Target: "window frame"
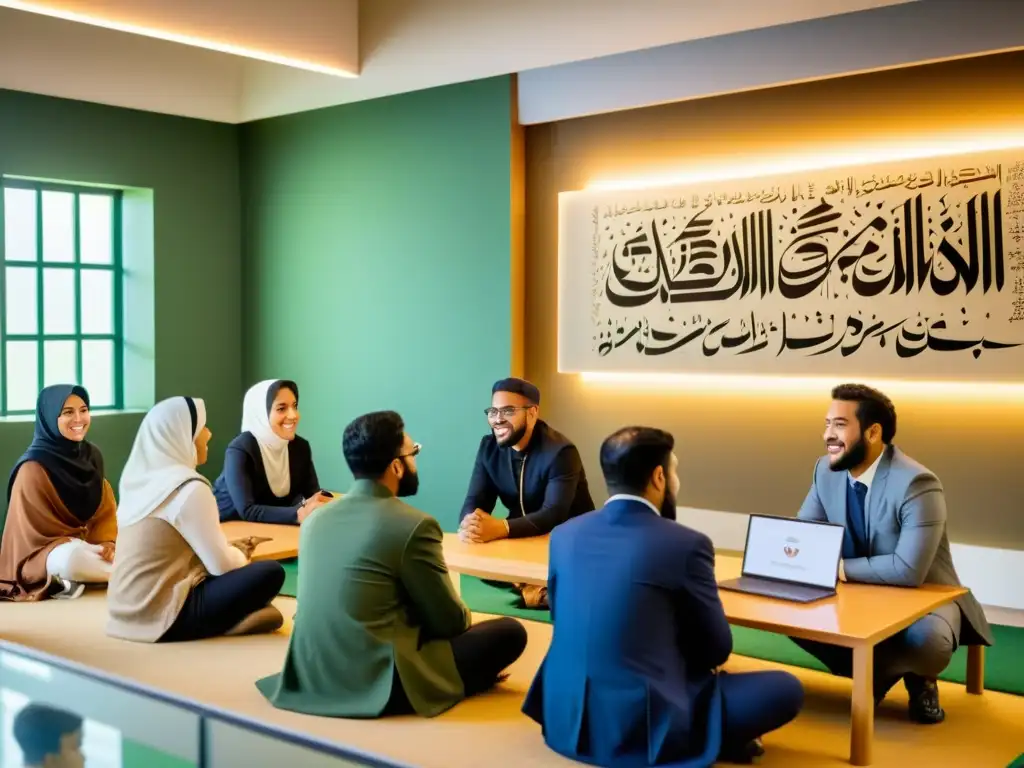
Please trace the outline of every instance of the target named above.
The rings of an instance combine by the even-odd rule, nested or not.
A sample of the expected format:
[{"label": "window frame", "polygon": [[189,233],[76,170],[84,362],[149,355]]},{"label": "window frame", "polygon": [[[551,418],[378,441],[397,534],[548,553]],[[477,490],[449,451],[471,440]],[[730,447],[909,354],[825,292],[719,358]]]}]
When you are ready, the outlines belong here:
[{"label": "window frame", "polygon": [[[37,388],[42,389],[45,381],[45,341],[70,341],[76,344],[76,381],[81,384],[83,372],[83,341],[110,341],[113,345],[112,376],[113,404],[91,406],[89,410],[112,412],[124,410],[124,392],[123,207],[123,191],[115,188],[4,177],[0,181],[0,196],[9,188],[34,191],[36,202],[36,261],[9,260],[5,251],[5,210],[0,199],[0,417],[33,415],[36,410],[9,409],[8,404],[9,377],[7,344],[11,341],[29,341],[37,343]],[[43,260],[43,217],[42,194],[49,191],[73,194],[74,259],[70,262],[49,262]],[[84,194],[111,197],[111,264],[81,263],[80,196]],[[34,269],[36,273],[36,334],[7,334],[6,283],[9,267]],[[48,269],[71,270],[74,276],[75,302],[75,331],[70,334],[49,334],[45,332],[45,298],[44,271]],[[112,281],[112,334],[82,333],[82,274],[87,271],[110,272]]]}]

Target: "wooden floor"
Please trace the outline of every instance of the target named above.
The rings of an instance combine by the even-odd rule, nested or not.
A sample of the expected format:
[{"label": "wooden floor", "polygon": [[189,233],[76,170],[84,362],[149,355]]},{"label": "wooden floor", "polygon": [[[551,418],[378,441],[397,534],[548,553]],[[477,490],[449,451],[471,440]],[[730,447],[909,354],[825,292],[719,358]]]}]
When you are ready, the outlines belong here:
[{"label": "wooden floor", "polygon": [[[369,721],[309,717],[277,710],[268,705],[252,684],[258,678],[278,671],[285,652],[289,625],[276,635],[154,646],[118,641],[104,636],[105,602],[102,594],[89,594],[79,600],[0,605],[0,637],[265,722],[355,747],[411,765],[441,768],[477,768],[480,764],[548,766],[580,765],[553,755],[543,744],[538,726],[519,713],[520,704],[550,640],[550,625],[527,622],[531,640],[525,655],[511,670],[511,679],[495,692],[461,704],[442,716],[431,720],[411,717]],[[939,726],[914,726],[905,720],[905,692],[896,688],[880,709],[876,720],[875,765],[904,768],[921,765],[1005,768],[1024,748],[1024,698],[995,693],[969,697],[962,686],[940,683],[947,721]],[[794,670],[808,690],[806,708],[796,722],[767,737],[761,765],[794,768],[850,765],[846,760],[849,741],[849,682],[808,670]],[[769,663],[734,656],[727,666],[734,671],[772,668]],[[294,600],[282,598],[276,602],[289,620],[295,609]]]}]

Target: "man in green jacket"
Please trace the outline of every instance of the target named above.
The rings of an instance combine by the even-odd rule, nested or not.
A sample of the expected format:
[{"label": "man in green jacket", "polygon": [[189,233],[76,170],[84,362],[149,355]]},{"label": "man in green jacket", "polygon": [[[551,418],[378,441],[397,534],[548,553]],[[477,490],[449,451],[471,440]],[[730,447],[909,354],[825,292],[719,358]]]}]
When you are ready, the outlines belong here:
[{"label": "man in green jacket", "polygon": [[489,689],[525,649],[527,636],[524,626],[509,617],[471,625],[471,614],[453,588],[443,556],[441,529],[434,518],[398,499],[415,494],[419,484],[415,458],[421,449],[405,433],[399,414],[389,411],[362,415],[345,428],[342,451],[356,481],[347,494],[311,513],[301,528],[298,608],[283,671],[255,683],[275,707],[316,715],[361,718],[413,712],[430,717],[442,713],[466,697]]}]

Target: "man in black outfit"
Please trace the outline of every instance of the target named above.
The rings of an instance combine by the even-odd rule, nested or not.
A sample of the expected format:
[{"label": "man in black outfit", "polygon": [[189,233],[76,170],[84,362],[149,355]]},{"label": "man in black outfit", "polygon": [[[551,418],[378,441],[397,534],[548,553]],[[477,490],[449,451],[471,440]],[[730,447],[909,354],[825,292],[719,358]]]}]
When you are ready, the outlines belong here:
[{"label": "man in black outfit", "polygon": [[[504,538],[522,538],[548,534],[560,523],[594,508],[579,453],[571,441],[539,418],[540,392],[534,384],[518,378],[509,378],[496,382],[492,389],[492,402],[485,412],[491,432],[481,440],[468,492],[460,514],[460,537],[465,541],[484,543]],[[544,604],[546,590],[534,589],[523,592],[525,604],[539,607]],[[508,510],[507,520],[492,515],[498,499]]]}]

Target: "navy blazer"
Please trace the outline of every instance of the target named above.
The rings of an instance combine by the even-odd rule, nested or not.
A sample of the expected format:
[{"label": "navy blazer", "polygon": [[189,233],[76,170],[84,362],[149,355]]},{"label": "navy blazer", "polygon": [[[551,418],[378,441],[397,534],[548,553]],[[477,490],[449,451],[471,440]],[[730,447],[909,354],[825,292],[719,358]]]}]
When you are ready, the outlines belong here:
[{"label": "navy blazer", "polygon": [[319,481],[314,467],[309,443],[298,435],[288,444],[289,458],[290,490],[287,498],[276,497],[270,488],[257,441],[249,432],[243,432],[230,443],[226,450],[223,470],[214,485],[214,493],[217,501],[221,521],[244,520],[251,522],[281,524],[298,524],[297,513],[303,501],[320,490]]},{"label": "navy blazer", "polygon": [[548,596],[554,627],[551,645],[527,695],[523,711],[541,725],[546,743],[555,751],[575,760],[602,766],[661,765],[694,768],[713,765],[721,747],[723,714],[716,670],[732,652],[732,635],[720,601],[714,571],[714,551],[709,537],[663,517],[639,500],[617,499],[596,512],[572,519],[553,530],[550,540]]}]

